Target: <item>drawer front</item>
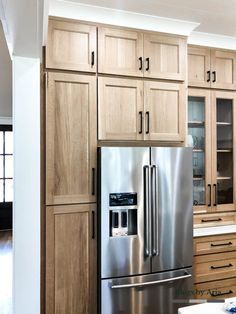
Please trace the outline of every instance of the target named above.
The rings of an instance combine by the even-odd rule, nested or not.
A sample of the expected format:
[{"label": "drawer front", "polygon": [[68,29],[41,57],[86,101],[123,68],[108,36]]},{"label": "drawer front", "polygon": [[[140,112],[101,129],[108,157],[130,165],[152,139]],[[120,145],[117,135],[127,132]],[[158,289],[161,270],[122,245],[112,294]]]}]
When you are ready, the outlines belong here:
[{"label": "drawer front", "polygon": [[211,227],[218,226],[231,225],[236,223],[236,213],[234,212],[230,212],[232,213],[220,213],[206,214],[194,215],[194,228]]},{"label": "drawer front", "polygon": [[219,235],[203,237],[199,237],[194,239],[194,255],[200,255],[213,253],[217,253],[231,251],[236,250],[236,234],[228,234],[224,235]]},{"label": "drawer front", "polygon": [[236,276],[236,252],[231,252],[227,253],[221,253],[205,255],[200,256],[196,256],[194,260],[195,264],[195,283],[198,283],[210,281],[222,279],[231,278]]},{"label": "drawer front", "polygon": [[236,297],[236,278],[232,278],[234,279],[228,279],[198,284],[194,285],[194,297],[198,299],[212,299],[210,300],[223,299],[232,297]]}]

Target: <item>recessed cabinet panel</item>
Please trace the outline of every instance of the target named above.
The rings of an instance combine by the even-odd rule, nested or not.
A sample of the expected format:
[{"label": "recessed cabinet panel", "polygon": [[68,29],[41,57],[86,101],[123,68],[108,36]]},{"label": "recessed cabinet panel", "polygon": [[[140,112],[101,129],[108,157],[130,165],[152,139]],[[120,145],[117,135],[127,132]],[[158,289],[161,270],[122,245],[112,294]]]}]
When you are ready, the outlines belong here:
[{"label": "recessed cabinet panel", "polygon": [[158,35],[144,34],[144,77],[150,77],[164,79],[185,80],[186,60],[186,39],[182,38],[174,37],[166,35]]},{"label": "recessed cabinet panel", "polygon": [[54,73],[49,73],[49,79],[48,94],[46,116],[46,204],[63,204],[95,201],[95,189],[93,186],[95,178],[93,178],[96,161],[96,116],[95,77],[84,76]]},{"label": "recessed cabinet panel", "polygon": [[184,125],[185,117],[185,86],[182,84],[178,84],[157,82],[153,82],[144,82],[144,89],[145,93],[144,97],[145,119],[145,139],[151,140],[168,141],[184,141],[184,135],[185,129]]},{"label": "recessed cabinet panel", "polygon": [[95,243],[92,219],[95,217],[96,207],[92,205],[81,205],[51,206],[46,208],[46,314],[58,313],[85,314],[90,314],[95,313],[96,301],[96,245]]},{"label": "recessed cabinet panel", "polygon": [[119,29],[105,28],[98,28],[98,44],[99,48],[98,63],[98,72],[101,73],[117,74],[131,76],[143,76],[142,68],[143,48],[143,34],[139,32]]},{"label": "recessed cabinet panel", "polygon": [[106,78],[100,77],[98,82],[99,90],[98,106],[99,140],[133,140],[142,139],[143,121],[143,85],[142,81],[130,80],[126,79]]},{"label": "recessed cabinet panel", "polygon": [[96,72],[96,27],[90,25],[80,24],[73,22],[69,22],[50,19],[49,21],[49,25],[48,42],[46,48],[46,67],[51,68],[67,70],[81,71],[92,72]]}]

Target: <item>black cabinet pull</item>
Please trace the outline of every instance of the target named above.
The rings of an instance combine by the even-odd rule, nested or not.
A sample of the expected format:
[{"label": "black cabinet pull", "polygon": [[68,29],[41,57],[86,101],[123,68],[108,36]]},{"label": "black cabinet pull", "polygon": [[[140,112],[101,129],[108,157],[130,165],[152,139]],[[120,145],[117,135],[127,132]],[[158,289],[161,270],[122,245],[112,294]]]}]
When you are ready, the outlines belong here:
[{"label": "black cabinet pull", "polygon": [[215,247],[224,246],[232,245],[233,244],[230,240],[230,242],[218,244],[215,244],[211,243],[211,247]]},{"label": "black cabinet pull", "polygon": [[146,134],[149,134],[150,122],[150,118],[149,111],[147,111],[146,114],[146,124],[147,122]]},{"label": "black cabinet pull", "polygon": [[148,58],[146,58],[147,65],[146,70],[147,72],[149,70],[150,66],[150,59]]},{"label": "black cabinet pull", "polygon": [[209,190],[209,196],[210,194],[208,206],[209,208],[211,205],[212,200],[211,199],[211,184],[208,184]]},{"label": "black cabinet pull", "polygon": [[92,239],[95,239],[95,213],[96,212],[92,211]]},{"label": "black cabinet pull", "polygon": [[142,62],[142,57],[139,57],[139,70],[142,70],[142,64],[143,60]]},{"label": "black cabinet pull", "polygon": [[210,82],[211,78],[211,71],[207,71],[207,82]]},{"label": "black cabinet pull", "polygon": [[234,292],[231,290],[229,290],[224,292],[218,291],[210,291],[210,295],[213,297],[215,297],[225,295],[231,294]]},{"label": "black cabinet pull", "polygon": [[139,134],[142,134],[143,129],[142,120],[143,119],[142,115],[142,111],[139,111],[140,119],[140,127]]},{"label": "black cabinet pull", "polygon": [[92,51],[91,56],[91,66],[94,66],[95,60],[95,55],[94,51]]},{"label": "black cabinet pull", "polygon": [[220,266],[210,266],[210,268],[214,270],[217,269],[224,268],[228,268],[233,266],[230,262],[229,264]]},{"label": "black cabinet pull", "polygon": [[212,82],[216,82],[216,71],[213,71],[212,74],[213,74],[213,78]]},{"label": "black cabinet pull", "polygon": [[215,201],[213,205],[213,206],[217,206],[217,184],[213,184],[214,189],[215,193]]},{"label": "black cabinet pull", "polygon": [[205,223],[210,222],[215,222],[222,221],[222,219],[221,218],[217,218],[215,219],[203,219],[200,221],[204,223],[207,222]]},{"label": "black cabinet pull", "polygon": [[92,168],[92,195],[95,195],[95,168]]}]

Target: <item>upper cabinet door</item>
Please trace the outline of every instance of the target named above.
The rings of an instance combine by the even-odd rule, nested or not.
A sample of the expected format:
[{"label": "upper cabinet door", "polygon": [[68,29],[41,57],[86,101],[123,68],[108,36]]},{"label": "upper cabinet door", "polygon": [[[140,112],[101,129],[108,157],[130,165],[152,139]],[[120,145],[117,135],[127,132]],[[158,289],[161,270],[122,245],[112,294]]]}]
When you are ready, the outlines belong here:
[{"label": "upper cabinet door", "polygon": [[48,80],[46,114],[46,205],[96,202],[95,193],[96,189],[95,184],[96,151],[97,144],[96,139],[96,78],[90,76],[70,74],[52,73],[48,73]]},{"label": "upper cabinet door", "polygon": [[186,89],[184,84],[177,84],[173,83],[149,81],[144,82],[144,90],[145,126],[145,139],[148,140],[167,141],[180,142],[184,141],[185,137],[186,109]]},{"label": "upper cabinet door", "polygon": [[137,80],[113,78],[103,77],[99,77],[98,82],[99,95],[98,102],[98,123],[99,129],[98,140],[134,140],[143,139],[143,82]]},{"label": "upper cabinet door", "polygon": [[96,72],[97,45],[96,44],[96,27],[90,25],[80,24],[73,22],[69,22],[50,19],[49,21],[48,42],[46,48],[46,68],[60,69],[65,70],[79,71],[92,72]]},{"label": "upper cabinet door", "polygon": [[120,29],[107,28],[100,27],[98,30],[98,45],[99,49],[98,62],[98,73],[105,73],[121,75],[132,76],[143,76],[142,66],[143,54],[143,34],[139,32]]},{"label": "upper cabinet door", "polygon": [[211,85],[211,78],[210,57],[210,49],[208,48],[195,47],[189,46],[188,49],[188,85],[190,86],[203,87],[208,87],[208,89]]},{"label": "upper cabinet door", "polygon": [[215,88],[228,89],[236,89],[236,54],[232,52],[217,50],[213,50],[212,48],[211,53],[211,62],[212,78],[212,82],[211,87]]},{"label": "upper cabinet door", "polygon": [[144,34],[144,77],[145,77],[174,80],[185,80],[186,76],[187,49],[186,39],[181,37],[164,35],[148,34]]}]

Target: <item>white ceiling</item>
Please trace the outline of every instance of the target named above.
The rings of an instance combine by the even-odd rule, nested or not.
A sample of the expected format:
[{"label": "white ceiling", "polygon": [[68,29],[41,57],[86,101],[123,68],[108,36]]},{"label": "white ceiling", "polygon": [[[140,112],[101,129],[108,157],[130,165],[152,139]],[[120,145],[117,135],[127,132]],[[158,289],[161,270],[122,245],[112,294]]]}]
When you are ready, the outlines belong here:
[{"label": "white ceiling", "polygon": [[79,3],[110,8],[128,11],[150,15],[165,17],[174,19],[178,19],[200,23],[200,25],[195,31],[218,34],[229,36],[236,36],[236,0],[169,0],[64,0],[63,2]]}]

